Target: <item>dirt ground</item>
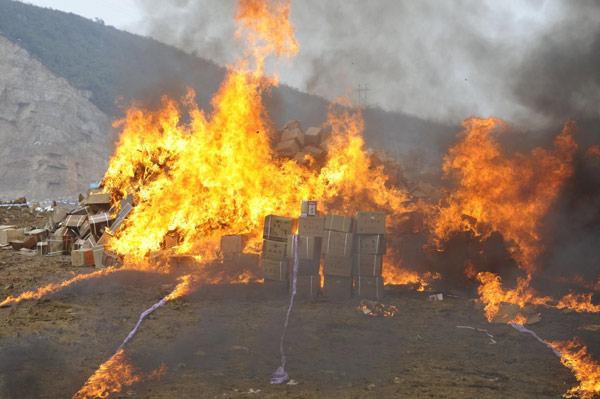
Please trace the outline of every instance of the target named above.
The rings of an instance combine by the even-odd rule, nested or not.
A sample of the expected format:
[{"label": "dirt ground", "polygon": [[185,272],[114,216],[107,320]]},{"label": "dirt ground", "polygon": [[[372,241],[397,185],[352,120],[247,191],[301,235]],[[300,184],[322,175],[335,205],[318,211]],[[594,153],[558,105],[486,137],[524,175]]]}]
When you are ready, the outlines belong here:
[{"label": "dirt ground", "polygon": [[[338,303],[324,299],[298,301],[292,312],[285,348],[288,356],[287,372],[298,385],[269,385],[269,376],[280,365],[279,340],[288,304],[287,297],[265,291],[261,284],[204,286],[191,295],[169,302],[144,321],[138,334],[125,348],[135,367],[147,372],[165,365],[167,371],[161,378],[128,386],[110,398],[399,398],[558,398],[577,382],[572,375],[549,350],[528,335],[517,332],[508,325],[489,324],[470,298],[448,298],[440,302],[427,302],[428,293],[415,292],[399,287],[387,288],[384,302],[399,308],[395,317],[379,318],[364,315],[357,310],[358,299]],[[0,397],[5,398],[71,398],[100,365],[110,357],[135,324],[141,313],[172,290],[177,276],[120,270],[110,275],[78,283],[40,301],[27,301],[0,310]],[[3,249],[0,253],[0,298],[70,278],[75,274],[92,272],[94,268],[72,268],[67,256],[50,257],[28,256]],[[600,332],[579,330],[580,325],[600,324],[600,316],[541,309],[542,320],[530,328],[546,340],[563,340],[578,336],[588,345],[593,356],[600,360]],[[494,336],[495,345],[484,332],[457,327],[468,326],[485,329]]]}]

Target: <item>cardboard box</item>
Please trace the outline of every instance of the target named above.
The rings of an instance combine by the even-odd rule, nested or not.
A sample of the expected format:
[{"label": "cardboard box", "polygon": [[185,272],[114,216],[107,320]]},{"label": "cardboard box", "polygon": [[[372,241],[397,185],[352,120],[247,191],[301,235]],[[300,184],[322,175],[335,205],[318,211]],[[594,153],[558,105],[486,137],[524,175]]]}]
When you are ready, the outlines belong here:
[{"label": "cardboard box", "polygon": [[91,193],[83,202],[83,204],[87,205],[91,205],[105,207],[106,209],[110,208],[111,199],[110,198],[110,193],[104,193],[100,192],[98,193]]},{"label": "cardboard box", "polygon": [[323,237],[322,252],[326,254],[341,256],[352,256],[353,240],[353,234],[335,231],[327,230],[324,239]]},{"label": "cardboard box", "polygon": [[325,219],[325,230],[330,230],[342,232],[352,232],[352,217],[348,216],[331,214],[328,214]]},{"label": "cardboard box", "polygon": [[323,268],[323,273],[327,275],[338,276],[352,276],[353,268],[353,260],[351,256],[339,256],[326,254],[324,259]]},{"label": "cardboard box", "polygon": [[22,240],[24,240],[25,236],[25,232],[24,229],[8,228],[4,228],[6,229],[0,230],[0,244],[7,244],[11,241]]},{"label": "cardboard box", "polygon": [[358,296],[364,298],[376,299],[380,299],[383,297],[384,287],[384,282],[383,277],[357,276],[355,278],[355,291]]},{"label": "cardboard box", "polygon": [[386,212],[362,212],[358,211],[356,219],[356,227],[355,232],[358,234],[386,234]]},{"label": "cardboard box", "polygon": [[[318,275],[320,267],[320,260],[299,259],[298,269],[297,276],[303,275],[301,276],[308,275]],[[289,262],[292,264],[289,266],[293,267],[293,262]]]},{"label": "cardboard box", "polygon": [[[321,275],[298,275],[296,282],[296,297],[303,298],[315,298],[319,294],[321,286]],[[292,284],[290,284],[290,295],[292,292]]]},{"label": "cardboard box", "polygon": [[239,253],[243,252],[243,246],[244,248],[243,239],[243,235],[226,235],[221,237],[220,244],[220,249],[223,254],[228,254]]},{"label": "cardboard box", "polygon": [[84,223],[87,219],[87,215],[68,215],[65,220],[64,222],[64,226],[75,229],[79,229]]},{"label": "cardboard box", "polygon": [[121,209],[117,214],[117,216],[115,220],[111,226],[111,231],[116,232],[127,217],[132,211],[133,209],[132,204],[128,202],[123,205]]},{"label": "cardboard box", "polygon": [[380,235],[354,235],[354,253],[373,254],[386,254],[386,242],[385,235],[378,234]]},{"label": "cardboard box", "polygon": [[280,261],[262,258],[261,263],[261,267],[264,279],[282,281],[288,281],[288,261]]},{"label": "cardboard box", "polygon": [[93,250],[91,249],[79,249],[77,250],[71,250],[71,261],[72,265],[77,267],[82,266],[95,266]]},{"label": "cardboard box", "polygon": [[285,260],[287,257],[287,253],[286,249],[287,245],[287,242],[284,242],[272,240],[263,240],[262,257],[263,258],[274,260]]},{"label": "cardboard box", "polygon": [[105,266],[103,263],[104,246],[94,246],[92,249],[95,267],[100,269],[101,268],[105,268]]},{"label": "cardboard box", "polygon": [[47,241],[41,241],[36,244],[38,254],[42,256],[45,255],[47,255],[49,252],[49,245]]},{"label": "cardboard box", "polygon": [[51,255],[63,254],[65,253],[64,244],[62,237],[57,238],[59,239],[54,238],[50,239],[48,239],[48,254]]},{"label": "cardboard box", "polygon": [[281,136],[280,141],[296,140],[301,148],[305,143],[305,136],[302,130],[301,125],[299,121],[291,121],[286,124],[281,132]]},{"label": "cardboard box", "polygon": [[316,217],[317,203],[317,201],[309,200],[302,200],[301,205],[301,217]]},{"label": "cardboard box", "polygon": [[304,134],[305,140],[305,144],[310,145],[318,146],[321,144],[322,136],[322,131],[323,129],[319,127],[311,127],[307,129],[307,130]]},{"label": "cardboard box", "polygon": [[382,263],[383,255],[375,254],[366,254],[358,253],[353,256],[353,270],[355,275],[362,276],[382,276]]},{"label": "cardboard box", "polygon": [[[103,234],[106,227],[110,227],[114,219],[109,212],[104,212],[94,215],[90,215],[88,219],[89,224],[91,232],[96,236],[99,237]],[[83,231],[83,225],[82,227],[82,233]]]},{"label": "cardboard box", "polygon": [[25,233],[26,236],[35,237],[37,244],[37,242],[41,242],[46,240],[48,235],[46,229],[35,229],[29,231]]},{"label": "cardboard box", "polygon": [[186,271],[196,269],[201,266],[202,266],[196,258],[192,255],[176,254],[178,255],[170,255],[168,259],[168,263],[171,270],[175,270],[180,271],[184,270]]},{"label": "cardboard box", "polygon": [[56,225],[62,222],[67,217],[68,213],[67,209],[58,206],[54,208],[54,212],[52,216],[51,215],[51,220],[52,224]]},{"label": "cardboard box", "polygon": [[352,297],[352,293],[353,277],[343,277],[339,276],[325,275],[324,277],[323,292],[323,296],[328,297],[332,299],[348,299]]},{"label": "cardboard box", "polygon": [[312,157],[316,160],[319,160],[323,158],[326,153],[324,150],[319,147],[313,146],[306,146],[303,148],[303,152],[304,152]]},{"label": "cardboard box", "polygon": [[293,139],[291,140],[283,141],[277,144],[275,151],[279,156],[284,157],[288,157],[292,158],[299,152],[300,148],[297,140]]},{"label": "cardboard box", "polygon": [[298,234],[302,236],[324,237],[325,233],[324,227],[325,225],[325,218],[321,217],[300,217],[298,220]]},{"label": "cardboard box", "polygon": [[[298,236],[298,253],[299,259],[319,260],[321,255],[321,249],[322,237]],[[291,234],[288,238],[286,248],[287,246],[286,256],[290,259],[294,259],[296,250],[294,237],[296,236]]]},{"label": "cardboard box", "polygon": [[265,239],[281,241],[286,241],[288,236],[293,233],[294,227],[294,219],[290,218],[272,215],[268,215],[265,219],[263,234],[263,238]]},{"label": "cardboard box", "polygon": [[251,253],[235,253],[233,260],[234,264],[239,268],[255,270],[258,269],[259,263],[259,255]]}]

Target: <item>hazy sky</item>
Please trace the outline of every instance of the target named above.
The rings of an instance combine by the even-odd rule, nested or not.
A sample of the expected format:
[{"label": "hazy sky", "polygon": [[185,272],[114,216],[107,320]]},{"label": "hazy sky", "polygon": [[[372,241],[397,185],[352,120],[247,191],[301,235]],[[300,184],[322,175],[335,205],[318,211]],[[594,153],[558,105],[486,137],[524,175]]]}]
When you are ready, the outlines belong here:
[{"label": "hazy sky", "polygon": [[[272,70],[277,70],[281,81],[299,89],[331,99],[352,91],[355,99],[358,85],[369,85],[368,103],[385,109],[402,111],[424,118],[455,123],[471,115],[483,116],[494,115],[515,123],[537,126],[549,125],[574,117],[600,118],[600,23],[600,5],[597,1],[515,0],[418,0],[292,0],[292,21],[296,26],[301,53],[289,61],[269,64]],[[240,52],[240,43],[233,40],[235,0],[29,0],[32,4],[72,12],[90,18],[101,18],[109,25],[146,35],[222,64],[231,63]]]}]

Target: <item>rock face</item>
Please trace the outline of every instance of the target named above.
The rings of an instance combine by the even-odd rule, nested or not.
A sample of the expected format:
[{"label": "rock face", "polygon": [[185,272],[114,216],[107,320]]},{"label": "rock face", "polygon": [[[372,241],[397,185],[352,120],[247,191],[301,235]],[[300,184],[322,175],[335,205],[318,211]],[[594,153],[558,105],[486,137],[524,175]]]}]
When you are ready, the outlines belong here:
[{"label": "rock face", "polygon": [[65,79],[58,77],[29,55],[26,51],[0,34],[0,198],[13,198],[25,196],[29,199],[75,199],[78,194],[87,192],[90,181],[101,179],[106,170],[113,147],[112,138],[114,134],[110,119],[89,101],[86,93],[71,86]]}]

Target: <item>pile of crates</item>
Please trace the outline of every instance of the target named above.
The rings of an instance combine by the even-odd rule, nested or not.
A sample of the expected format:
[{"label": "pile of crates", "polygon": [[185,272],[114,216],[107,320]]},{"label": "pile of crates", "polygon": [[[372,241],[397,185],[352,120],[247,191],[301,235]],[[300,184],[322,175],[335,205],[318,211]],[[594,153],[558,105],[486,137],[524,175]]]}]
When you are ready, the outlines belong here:
[{"label": "pile of crates", "polygon": [[[355,221],[351,216],[330,214],[323,217],[316,216],[316,205],[311,201],[303,201],[302,214],[298,220],[272,215],[267,216],[265,220],[261,266],[266,289],[283,292],[291,289],[292,269],[296,253],[299,259],[297,276],[296,295],[300,297],[313,298],[320,294],[331,299],[348,299],[354,294],[363,298],[380,299],[383,295],[383,257],[386,252],[386,216],[385,212],[358,212]],[[320,266],[323,262],[323,284],[321,284]],[[297,237],[291,233],[296,230],[297,222]]]}]

